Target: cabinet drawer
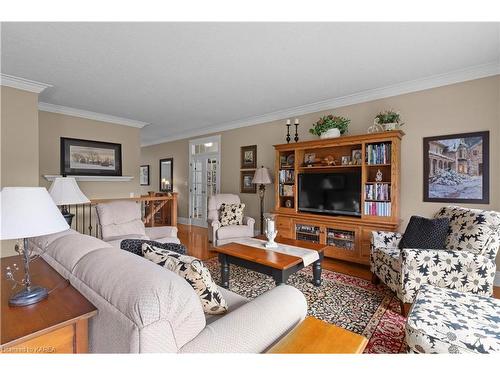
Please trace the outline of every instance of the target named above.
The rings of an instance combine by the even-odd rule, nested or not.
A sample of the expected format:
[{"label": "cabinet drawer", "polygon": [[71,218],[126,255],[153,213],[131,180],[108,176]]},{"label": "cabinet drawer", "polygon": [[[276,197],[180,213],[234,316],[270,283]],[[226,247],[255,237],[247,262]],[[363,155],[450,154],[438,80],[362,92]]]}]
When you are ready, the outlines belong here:
[{"label": "cabinet drawer", "polygon": [[282,217],[278,216],[276,220],[276,228],[278,231],[278,236],[281,236],[287,238],[293,238],[292,221],[292,219],[287,217]]},{"label": "cabinet drawer", "polygon": [[7,349],[9,353],[46,353],[44,354],[53,353],[74,353],[74,325],[69,325],[64,327],[26,341]]}]

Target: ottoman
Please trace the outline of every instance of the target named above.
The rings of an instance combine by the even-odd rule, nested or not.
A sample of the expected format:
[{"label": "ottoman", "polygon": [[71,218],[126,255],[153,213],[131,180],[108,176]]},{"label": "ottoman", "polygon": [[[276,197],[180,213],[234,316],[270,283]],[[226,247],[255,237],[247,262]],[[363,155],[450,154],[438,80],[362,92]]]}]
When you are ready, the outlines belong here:
[{"label": "ottoman", "polygon": [[405,331],[409,353],[487,353],[500,352],[500,300],[468,293],[427,285],[422,285],[408,316]]}]

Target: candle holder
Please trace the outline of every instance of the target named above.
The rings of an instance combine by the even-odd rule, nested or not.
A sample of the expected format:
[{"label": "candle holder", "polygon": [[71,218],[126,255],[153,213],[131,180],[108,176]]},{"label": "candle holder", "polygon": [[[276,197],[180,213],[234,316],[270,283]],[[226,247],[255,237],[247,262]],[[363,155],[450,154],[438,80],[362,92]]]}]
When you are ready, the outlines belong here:
[{"label": "candle holder", "polygon": [[267,248],[275,248],[279,245],[273,240],[276,238],[277,234],[277,230],[275,230],[274,222],[271,218],[266,218],[266,228],[265,233],[268,240],[268,242],[263,245]]},{"label": "candle holder", "polygon": [[286,139],[287,143],[290,143],[291,138],[290,133],[290,126],[292,125],[287,123],[286,125],[287,127],[287,134]]},{"label": "candle holder", "polygon": [[294,141],[297,142],[299,141],[298,130],[299,122],[297,118],[295,121],[295,132]]}]

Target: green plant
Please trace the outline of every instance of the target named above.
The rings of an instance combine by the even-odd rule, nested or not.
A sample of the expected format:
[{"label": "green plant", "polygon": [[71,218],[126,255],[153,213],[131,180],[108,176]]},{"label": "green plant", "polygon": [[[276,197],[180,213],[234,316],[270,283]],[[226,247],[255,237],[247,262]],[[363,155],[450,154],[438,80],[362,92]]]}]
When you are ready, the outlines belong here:
[{"label": "green plant", "polygon": [[335,116],[331,114],[326,116],[321,117],[317,122],[313,124],[313,128],[309,129],[309,133],[319,136],[329,130],[335,128],[339,129],[340,133],[343,134],[348,130],[348,126],[350,122],[350,119],[340,116]]},{"label": "green plant", "polygon": [[392,110],[387,110],[376,115],[375,120],[375,122],[379,124],[398,123],[400,127],[401,126],[405,124],[401,121],[401,117],[399,112],[396,112]]}]

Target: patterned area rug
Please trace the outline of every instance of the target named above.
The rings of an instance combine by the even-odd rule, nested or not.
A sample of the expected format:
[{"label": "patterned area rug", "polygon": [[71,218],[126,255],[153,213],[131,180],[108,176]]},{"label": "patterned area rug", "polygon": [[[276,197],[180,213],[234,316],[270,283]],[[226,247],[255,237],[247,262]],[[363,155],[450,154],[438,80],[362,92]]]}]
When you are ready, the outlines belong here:
[{"label": "patterned area rug", "polygon": [[[301,291],[306,297],[308,304],[308,314],[367,337],[369,341],[364,353],[399,353],[405,351],[404,338],[405,317],[401,316],[399,302],[388,288],[383,285],[374,285],[370,282],[362,279],[326,270],[322,271],[322,285],[316,288],[312,283],[312,270],[310,266],[289,277],[288,283]],[[251,299],[271,289],[275,286],[273,278],[231,264],[230,271],[230,290]],[[204,262],[209,269],[215,282],[220,284],[220,268],[218,260],[215,258]]]}]

